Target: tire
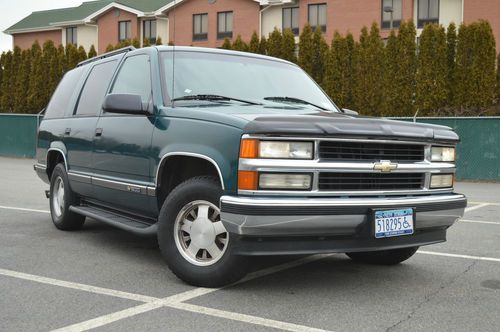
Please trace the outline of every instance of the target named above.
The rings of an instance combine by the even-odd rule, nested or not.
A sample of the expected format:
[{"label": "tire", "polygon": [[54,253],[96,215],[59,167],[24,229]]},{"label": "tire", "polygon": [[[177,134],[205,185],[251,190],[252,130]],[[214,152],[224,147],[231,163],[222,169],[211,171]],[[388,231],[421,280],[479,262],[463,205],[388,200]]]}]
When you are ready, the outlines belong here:
[{"label": "tire", "polygon": [[69,184],[68,178],[64,164],[60,163],[54,169],[51,177],[50,188],[50,209],[53,222],[56,228],[66,231],[81,229],[85,221],[85,216],[80,215],[70,211],[69,210],[70,205],[79,205],[79,199],[72,191]]},{"label": "tire", "polygon": [[168,195],[161,208],[158,227],[158,242],[162,254],[172,272],[179,278],[189,284],[200,287],[221,287],[235,282],[246,275],[248,268],[247,259],[243,256],[233,255],[233,244],[230,233],[226,231],[220,219],[219,208],[219,201],[223,191],[215,178],[202,176],[189,179],[179,185]]},{"label": "tire", "polygon": [[388,250],[367,252],[357,252],[347,253],[345,254],[354,261],[364,263],[378,265],[395,265],[407,260],[414,255],[417,251],[419,247],[411,247],[405,248]]}]

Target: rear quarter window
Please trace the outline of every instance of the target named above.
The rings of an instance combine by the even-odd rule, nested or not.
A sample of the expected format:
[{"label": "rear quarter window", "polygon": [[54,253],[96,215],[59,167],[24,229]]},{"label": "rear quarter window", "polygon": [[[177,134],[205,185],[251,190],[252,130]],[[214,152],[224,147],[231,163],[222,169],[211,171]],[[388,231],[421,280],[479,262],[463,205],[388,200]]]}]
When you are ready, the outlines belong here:
[{"label": "rear quarter window", "polygon": [[72,102],[74,95],[78,93],[77,89],[80,81],[85,72],[85,67],[80,67],[66,73],[56,89],[47,107],[44,119],[56,118],[60,118],[64,117],[68,110],[68,109],[73,107],[74,103],[70,103]]}]

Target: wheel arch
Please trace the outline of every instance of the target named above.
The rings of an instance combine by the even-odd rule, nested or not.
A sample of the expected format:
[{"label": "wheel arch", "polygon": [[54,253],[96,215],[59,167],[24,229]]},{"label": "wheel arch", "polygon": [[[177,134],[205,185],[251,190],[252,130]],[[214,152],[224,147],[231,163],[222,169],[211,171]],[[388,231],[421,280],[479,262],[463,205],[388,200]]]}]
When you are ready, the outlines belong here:
[{"label": "wheel arch", "polygon": [[67,173],[68,169],[68,165],[66,155],[64,151],[60,148],[56,147],[52,147],[47,150],[46,157],[46,167],[47,165],[46,171],[49,178],[49,180],[56,165],[61,161],[63,162]]}]

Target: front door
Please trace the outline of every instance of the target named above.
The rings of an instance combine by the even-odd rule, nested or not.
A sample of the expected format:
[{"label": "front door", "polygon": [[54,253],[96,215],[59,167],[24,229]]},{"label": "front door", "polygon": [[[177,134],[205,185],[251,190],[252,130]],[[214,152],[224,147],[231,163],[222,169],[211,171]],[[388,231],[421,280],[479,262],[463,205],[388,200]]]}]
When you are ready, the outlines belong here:
[{"label": "front door", "polygon": [[[150,172],[151,142],[155,118],[155,116],[119,114],[103,112],[97,123],[92,162],[94,174],[93,180],[94,194],[95,198],[102,202],[124,211],[149,217],[154,216],[151,208],[155,198],[151,190],[154,186]],[[111,94],[131,94],[140,95],[144,106],[152,108],[151,72],[149,55],[135,52],[125,59],[110,89]]]}]

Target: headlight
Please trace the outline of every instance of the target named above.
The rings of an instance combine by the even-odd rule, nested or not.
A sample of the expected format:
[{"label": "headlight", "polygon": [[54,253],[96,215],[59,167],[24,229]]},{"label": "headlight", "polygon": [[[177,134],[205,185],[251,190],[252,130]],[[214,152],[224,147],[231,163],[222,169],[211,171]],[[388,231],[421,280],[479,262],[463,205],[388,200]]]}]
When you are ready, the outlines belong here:
[{"label": "headlight", "polygon": [[451,147],[432,147],[431,150],[431,161],[450,162],[456,161],[455,160],[455,148]]},{"label": "headlight", "polygon": [[245,139],[241,141],[240,156],[242,158],[252,158],[275,159],[313,159],[313,142],[276,141],[261,141],[253,139]]},{"label": "headlight", "polygon": [[264,173],[259,175],[259,188],[264,189],[277,190],[281,189],[286,190],[309,190],[311,187],[311,174],[298,174],[268,173]]},{"label": "headlight", "polygon": [[431,176],[431,180],[430,187],[431,189],[442,188],[448,188],[453,187],[453,175],[451,174],[446,174],[442,175],[440,174],[436,174]]}]

